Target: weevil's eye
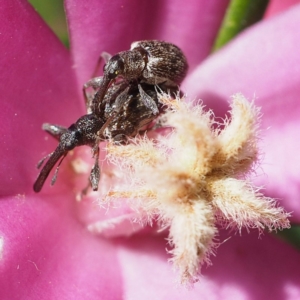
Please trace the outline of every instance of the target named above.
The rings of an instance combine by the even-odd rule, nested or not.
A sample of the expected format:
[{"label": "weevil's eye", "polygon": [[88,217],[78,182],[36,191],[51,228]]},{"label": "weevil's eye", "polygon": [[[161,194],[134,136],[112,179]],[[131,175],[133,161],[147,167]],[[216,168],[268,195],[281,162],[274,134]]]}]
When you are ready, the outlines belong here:
[{"label": "weevil's eye", "polygon": [[104,71],[109,78],[109,79],[113,79],[117,77],[119,75],[123,73],[124,67],[124,63],[120,56],[118,54],[114,56],[113,56],[104,67]]}]

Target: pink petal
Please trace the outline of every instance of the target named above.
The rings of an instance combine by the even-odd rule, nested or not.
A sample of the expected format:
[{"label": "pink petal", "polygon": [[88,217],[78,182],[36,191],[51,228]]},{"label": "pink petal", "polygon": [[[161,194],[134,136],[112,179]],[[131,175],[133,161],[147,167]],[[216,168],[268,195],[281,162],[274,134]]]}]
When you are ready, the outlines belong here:
[{"label": "pink petal", "polygon": [[[105,50],[113,53],[129,48],[131,43],[136,40],[149,38],[166,39],[174,42],[183,47],[187,54],[195,63],[203,59],[209,52],[217,30],[223,16],[228,1],[223,1],[221,6],[218,1],[213,1],[208,5],[205,1],[183,8],[180,4],[173,1],[145,2],[135,1],[125,4],[121,1],[90,1],[86,2],[67,0],[66,7],[71,38],[71,49],[75,63],[75,67],[79,80],[82,84],[91,77],[100,53]],[[130,212],[124,208],[119,208],[113,212],[111,208],[107,214],[96,212],[97,218],[91,216],[88,208],[81,214],[81,218],[84,223],[89,224],[98,220],[99,227],[105,235],[133,234],[139,227],[134,226],[129,222]],[[203,31],[194,31],[195,27],[207,28]],[[113,229],[109,229],[109,222],[115,222]],[[193,45],[198,44],[202,46],[197,48]],[[184,22],[186,26],[180,26]]]},{"label": "pink petal", "polygon": [[299,54],[297,50],[300,46],[299,16],[300,12],[300,4],[292,9],[267,21],[262,22],[246,31],[220,51],[206,60],[187,80],[184,89],[190,97],[203,99],[208,106],[214,107],[221,116],[227,109],[227,102],[230,95],[240,92],[250,99],[256,97],[256,104],[262,107],[262,144],[261,149],[263,153],[261,168],[257,170],[256,175],[257,184],[266,186],[268,195],[284,200],[282,203],[288,211],[293,211],[294,220],[300,220],[299,194],[300,190],[300,158],[299,154],[300,144],[299,140],[300,122],[300,108],[299,104],[300,84]]},{"label": "pink petal", "polygon": [[[297,299],[300,295],[300,287],[299,283],[300,273],[299,268],[295,268],[295,263],[299,261],[299,255],[296,250],[284,243],[267,235],[258,240],[258,233],[254,232],[250,235],[241,237],[236,236],[221,244],[218,249],[216,257],[212,257],[212,266],[203,269],[203,276],[191,291],[175,284],[176,273],[172,272],[171,265],[167,263],[168,256],[165,251],[166,241],[159,237],[143,238],[139,237],[133,238],[128,241],[119,243],[119,257],[122,267],[122,275],[124,279],[124,299],[175,299],[225,299],[268,299],[271,291],[272,299]],[[221,240],[226,240],[227,234],[222,235]]]},{"label": "pink petal", "polygon": [[[80,116],[84,113],[82,96],[78,94],[79,89],[75,79],[69,53],[27,2],[15,1],[0,1],[0,25],[3,30],[2,35],[3,46],[0,51],[0,66],[2,71],[1,84],[2,101],[0,102],[1,126],[1,145],[0,149],[1,159],[1,195],[25,195],[33,193],[32,186],[39,172],[36,168],[37,162],[44,156],[54,150],[57,145],[57,141],[41,130],[41,126],[45,122],[63,125],[68,127]],[[42,192],[42,196],[61,193],[68,195],[75,189],[79,193],[86,185],[88,174],[81,178],[81,185],[72,185],[77,178],[70,166],[71,155],[67,156],[60,170],[57,182],[54,187],[50,189],[50,177],[46,182]],[[97,221],[116,218],[116,214],[123,216],[124,209],[114,210],[114,214],[108,214],[97,206]],[[115,227],[116,234],[124,231],[125,222],[130,234],[133,228],[127,217],[121,225]],[[91,157],[90,147],[87,152]],[[110,229],[110,234],[114,234]]]},{"label": "pink petal", "polygon": [[124,2],[120,0],[114,1],[108,1],[90,0],[88,1],[66,0],[66,7],[71,39],[71,47],[76,70],[80,85],[87,81],[92,75],[97,61],[101,52],[105,51],[114,54],[122,50],[126,50],[130,48],[130,44],[134,41],[146,39],[155,39],[166,40],[174,43],[183,49],[188,58],[191,69],[206,57],[210,51],[218,29],[223,17],[228,1],[216,1],[194,0],[189,2],[189,5],[185,5],[182,1],[178,0],[138,1],[138,0]]},{"label": "pink petal", "polygon": [[33,299],[120,299],[122,295],[122,279],[115,247],[107,241],[94,237],[85,230],[76,220],[72,206],[73,200],[64,196],[41,199],[21,196],[17,198],[8,198],[0,200],[0,222],[2,247],[1,248],[0,287],[1,299]]},{"label": "pink petal", "polygon": [[54,149],[56,142],[51,138],[45,142],[47,135],[41,130],[42,122],[56,123],[69,126],[80,113],[79,98],[70,59],[68,52],[27,2],[14,0],[12,1],[0,0],[0,23],[2,44],[0,48],[1,90],[0,112],[1,116],[0,140],[1,173],[1,194],[9,195],[31,191],[33,182],[37,174],[36,165],[39,159]]},{"label": "pink petal", "polygon": [[284,0],[286,1],[278,0],[271,0],[269,4],[266,12],[264,18],[268,18],[278,14],[290,8],[294,5],[299,4],[300,2],[299,0]]}]

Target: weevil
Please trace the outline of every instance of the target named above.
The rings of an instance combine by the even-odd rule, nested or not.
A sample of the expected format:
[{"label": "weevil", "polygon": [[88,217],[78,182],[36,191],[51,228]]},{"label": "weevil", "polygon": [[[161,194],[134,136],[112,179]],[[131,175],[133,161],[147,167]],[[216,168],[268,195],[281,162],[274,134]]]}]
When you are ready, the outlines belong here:
[{"label": "weevil", "polygon": [[[162,91],[175,93],[179,91],[179,86],[186,74],[188,67],[187,61],[181,50],[176,46],[170,43],[159,41],[152,40],[132,43],[131,50],[121,52],[109,58],[104,68],[104,76],[91,79],[85,84],[83,89],[89,113],[81,117],[68,128],[52,124],[44,124],[43,129],[49,133],[59,141],[57,148],[38,163],[38,169],[47,160],[34,184],[34,191],[39,193],[51,171],[60,159],[52,179],[51,184],[55,183],[60,165],[67,154],[77,146],[87,145],[91,147],[95,161],[90,174],[90,184],[93,190],[97,190],[100,178],[99,157],[99,141],[109,139],[117,143],[126,143],[128,137],[133,137],[145,128],[165,110],[158,100],[156,87]],[[86,91],[91,86],[95,92],[91,98],[87,96]]]},{"label": "weevil", "polygon": [[117,78],[122,77],[125,82],[136,82],[140,91],[141,99],[146,107],[152,110],[153,114],[157,115],[159,112],[155,101],[148,97],[142,87],[141,83],[145,83],[153,85],[164,85],[165,88],[174,88],[178,87],[186,75],[188,68],[187,59],[181,50],[176,45],[162,41],[152,40],[145,40],[132,43],[130,50],[120,52],[109,58],[104,67],[104,72],[103,76],[94,78],[85,83],[83,89],[86,99],[86,89],[92,87],[98,91],[93,100],[92,104],[96,109],[102,102],[108,88]]},{"label": "weevil", "polygon": [[[59,141],[57,148],[38,163],[38,168],[41,167],[45,160],[48,159],[38,176],[33,187],[35,192],[40,192],[49,174],[59,160],[59,162],[51,182],[52,186],[55,183],[60,165],[62,161],[70,151],[79,146],[86,145],[92,147],[93,157],[95,158],[95,162],[92,168],[90,176],[90,184],[93,190],[97,190],[100,178],[100,169],[98,160],[99,156],[99,142],[102,140],[110,139],[116,143],[126,143],[128,137],[133,137],[142,130],[146,129],[149,124],[157,117],[149,108],[145,106],[137,84],[129,84],[125,82],[121,82],[111,86],[107,91],[100,111],[90,113],[81,117],[73,124],[68,128],[57,125],[45,123],[42,128],[49,133]],[[157,91],[155,86],[141,83],[141,87],[156,104],[160,112],[163,112],[163,107],[158,101]]]}]

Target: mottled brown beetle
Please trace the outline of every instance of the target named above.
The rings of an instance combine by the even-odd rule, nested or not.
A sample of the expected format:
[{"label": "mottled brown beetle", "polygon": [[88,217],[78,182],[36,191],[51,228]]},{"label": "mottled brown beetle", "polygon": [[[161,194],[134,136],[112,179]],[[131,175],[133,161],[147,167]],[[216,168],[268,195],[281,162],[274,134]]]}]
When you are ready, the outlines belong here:
[{"label": "mottled brown beetle", "polygon": [[[77,146],[87,145],[92,147],[95,162],[90,175],[90,185],[94,191],[98,189],[98,185],[100,178],[100,170],[98,161],[99,155],[99,143],[101,140],[110,139],[117,143],[125,143],[128,137],[133,137],[142,130],[148,129],[147,127],[157,116],[153,115],[152,111],[144,105],[139,89],[137,85],[121,82],[110,87],[105,95],[100,114],[93,112],[81,117],[73,124],[68,128],[47,123],[43,125],[43,129],[59,140],[59,144],[55,150],[41,160],[38,164],[38,168],[42,166],[43,162],[48,158],[48,160],[42,169],[34,184],[34,191],[39,192],[42,188],[44,183],[50,172],[58,161],[60,161],[51,182],[52,186],[55,183],[60,164],[67,154]],[[141,86],[156,104],[161,113],[163,110],[162,106],[158,101],[156,86],[142,83]]]},{"label": "mottled brown beetle", "polygon": [[96,106],[102,102],[107,90],[110,85],[116,78],[121,76],[125,82],[137,82],[141,97],[146,107],[150,108],[155,115],[159,113],[158,109],[154,101],[143,90],[140,83],[145,83],[155,85],[162,84],[167,88],[173,88],[178,87],[184,78],[188,70],[188,66],[186,58],[182,51],[175,45],[163,41],[151,40],[132,42],[130,50],[120,52],[109,59],[104,67],[104,73],[102,77],[97,77],[90,80],[84,85],[84,92],[86,99],[86,88],[93,87],[98,92],[91,105]]},{"label": "mottled brown beetle", "polygon": [[[89,114],[83,116],[68,128],[57,125],[44,124],[42,128],[56,138],[59,142],[57,148],[38,163],[39,169],[47,158],[48,160],[43,167],[34,184],[34,192],[40,192],[50,172],[58,161],[60,160],[50,184],[55,184],[60,164],[67,154],[77,146],[87,145],[92,147],[95,162],[90,175],[90,184],[93,190],[97,190],[100,178],[99,157],[99,141],[109,139],[117,143],[125,143],[128,137],[133,137],[148,126],[163,110],[162,106],[158,101],[157,86],[161,91],[175,93],[179,91],[178,87],[186,74],[188,66],[185,56],[177,46],[169,43],[158,41],[143,41],[132,43],[131,50],[121,52],[110,58],[104,68],[104,75],[90,80],[84,86],[84,93]],[[89,86],[95,90],[95,94],[90,99],[86,94],[86,90]],[[118,76],[124,77],[120,81]]]}]

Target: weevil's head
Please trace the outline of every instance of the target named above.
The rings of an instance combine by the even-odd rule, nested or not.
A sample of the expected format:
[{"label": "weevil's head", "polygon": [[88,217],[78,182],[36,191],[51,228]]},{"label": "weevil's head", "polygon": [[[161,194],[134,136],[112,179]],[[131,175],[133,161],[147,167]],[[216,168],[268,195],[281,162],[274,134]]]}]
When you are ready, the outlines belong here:
[{"label": "weevil's head", "polygon": [[[51,182],[52,186],[55,183],[59,167],[63,159],[65,158],[69,151],[73,150],[76,147],[82,145],[82,140],[83,140],[81,132],[77,129],[74,124],[60,136],[60,140],[59,144],[55,150],[49,155],[49,159],[43,167],[36,180],[33,187],[35,192],[40,192],[43,186],[51,171],[59,160],[60,161]],[[45,160],[43,158],[42,162]]]},{"label": "weevil's head", "polygon": [[43,167],[34,184],[34,191],[39,192],[42,188],[49,174],[59,160],[60,161],[51,182],[52,186],[55,183],[59,167],[62,161],[69,151],[73,150],[75,147],[85,145],[93,146],[97,141],[97,133],[103,125],[104,121],[99,118],[96,115],[91,114],[85,115],[80,118],[60,135],[59,142],[57,147],[54,152],[44,158],[38,165],[40,167],[46,158],[50,157]]},{"label": "weevil's head", "polygon": [[104,67],[104,76],[111,80],[115,79],[118,76],[123,74],[124,72],[124,62],[120,54],[113,55]]},{"label": "weevil's head", "polygon": [[94,97],[94,101],[92,102],[96,101],[96,107],[100,104],[101,104],[109,87],[114,80],[120,75],[124,75],[124,62],[120,54],[115,54],[117,55],[112,56],[109,60],[104,66],[103,72],[104,70],[104,72],[99,90],[96,93]]}]

